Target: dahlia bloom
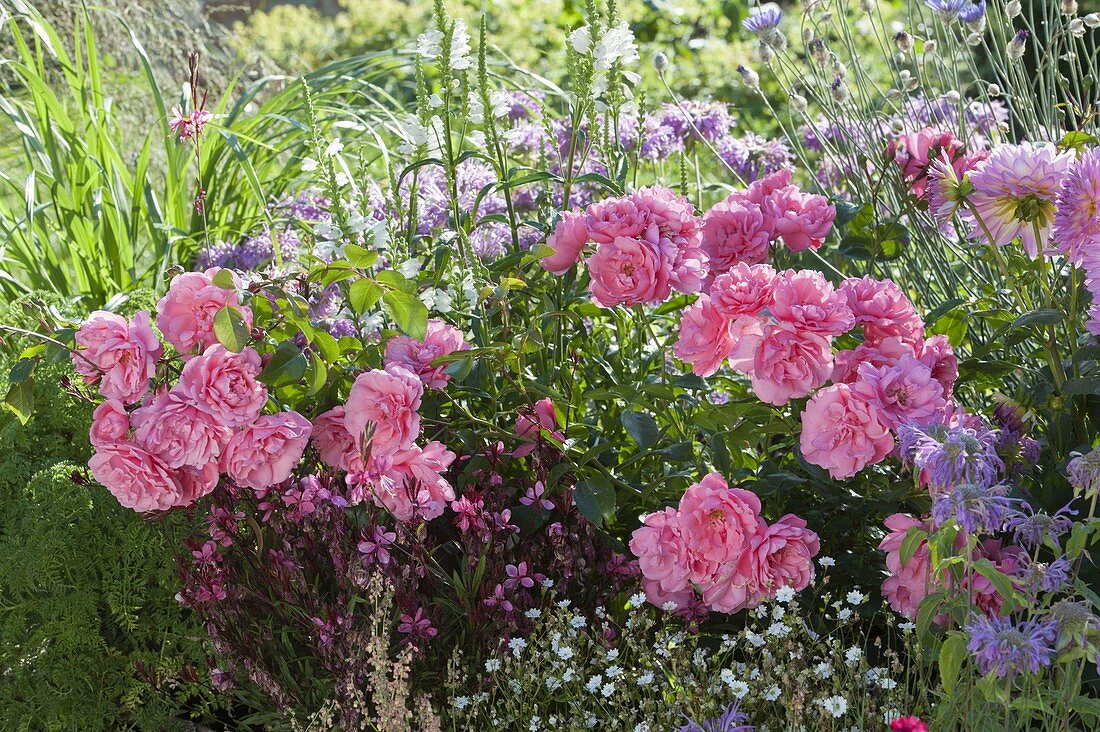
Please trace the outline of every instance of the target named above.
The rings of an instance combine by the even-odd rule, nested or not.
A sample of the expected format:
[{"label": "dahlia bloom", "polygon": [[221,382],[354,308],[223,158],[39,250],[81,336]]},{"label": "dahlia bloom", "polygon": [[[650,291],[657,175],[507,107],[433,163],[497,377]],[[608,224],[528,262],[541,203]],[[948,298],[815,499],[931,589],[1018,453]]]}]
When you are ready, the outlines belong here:
[{"label": "dahlia bloom", "polygon": [[1074,153],[1070,151],[1059,152],[1051,143],[1037,144],[1027,142],[1017,145],[1001,145],[994,148],[987,159],[981,161],[969,175],[969,182],[973,189],[969,199],[975,210],[965,214],[975,232],[989,239],[989,243],[1002,247],[1019,238],[1027,254],[1034,258],[1046,250],[1056,210],[1055,202],[1064,179],[1074,164]]},{"label": "dahlia bloom", "polygon": [[815,393],[802,413],[801,449],[806,460],[827,470],[835,480],[851,477],[868,465],[879,462],[887,456],[894,447],[894,439],[880,410],[859,396],[846,384],[835,384]]},{"label": "dahlia bloom", "polygon": [[94,311],[75,333],[76,348],[71,357],[75,370],[84,377],[86,383],[98,383],[100,394],[109,399],[116,399],[126,404],[136,403],[145,395],[163,349],[150,324],[150,314],[145,311],[138,312],[131,323],[117,314],[104,311]]}]

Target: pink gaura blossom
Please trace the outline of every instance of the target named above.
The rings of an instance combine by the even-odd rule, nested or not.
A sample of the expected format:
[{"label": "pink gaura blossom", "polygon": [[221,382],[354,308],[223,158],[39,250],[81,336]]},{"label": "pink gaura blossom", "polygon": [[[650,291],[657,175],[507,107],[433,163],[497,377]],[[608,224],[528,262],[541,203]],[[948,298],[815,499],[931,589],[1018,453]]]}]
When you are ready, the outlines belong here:
[{"label": "pink gaura blossom", "polygon": [[131,404],[140,400],[148,390],[150,381],[164,349],[150,326],[150,314],[145,311],[138,312],[131,323],[117,314],[104,311],[94,311],[75,333],[76,349],[72,356],[73,367],[83,376],[86,383],[98,383],[100,394],[109,399],[116,399],[125,404]]},{"label": "pink gaura blossom", "polygon": [[880,461],[893,450],[894,439],[889,430],[886,417],[874,406],[855,393],[848,384],[835,384],[815,393],[802,413],[801,451],[806,460],[827,470],[835,480],[853,476],[866,466]]},{"label": "pink gaura blossom", "polygon": [[781,323],[787,324],[795,329],[808,331],[826,336],[835,336],[850,331],[854,324],[854,317],[844,293],[835,291],[832,285],[818,272],[811,270],[786,270],[773,280],[771,313]]},{"label": "pink gaura blossom", "polygon": [[799,591],[808,586],[814,577],[813,558],[820,552],[820,543],[816,533],[807,529],[807,521],[792,514],[787,514],[769,526],[761,528],[752,539],[751,556],[754,583],[759,593],[772,597],[779,588],[787,586]]},{"label": "pink gaura blossom", "polygon": [[207,413],[219,424],[235,428],[249,424],[256,419],[267,400],[267,390],[256,378],[261,370],[261,359],[256,351],[247,347],[239,353],[230,352],[219,344],[208,347],[202,354],[187,361],[183,368],[178,382],[172,391],[180,401],[186,402]]},{"label": "pink gaura blossom", "polygon": [[751,374],[752,388],[757,397],[768,404],[782,406],[792,399],[805,396],[827,382],[833,369],[833,355],[831,345],[826,337],[810,330],[796,330],[792,326],[768,326],[756,349]]},{"label": "pink gaura blossom", "polygon": [[418,375],[427,389],[443,389],[451,378],[445,371],[447,364],[433,365],[435,359],[469,348],[460,330],[437,319],[429,319],[427,323],[425,339],[421,341],[402,335],[392,337],[386,344],[384,356],[386,366],[394,365],[401,366]]},{"label": "pink gaura blossom", "polygon": [[733,266],[726,272],[716,277],[709,291],[709,295],[714,307],[719,311],[731,319],[747,315],[757,315],[772,304],[774,282],[777,275],[773,268],[765,264],[750,265],[742,263]]},{"label": "pink gaura blossom", "polygon": [[891,428],[908,423],[925,423],[946,407],[947,402],[942,384],[934,378],[930,367],[915,357],[906,355],[894,366],[874,366],[866,363],[859,367],[857,380],[851,385],[852,392],[877,408],[885,424]]},{"label": "pink gaura blossom", "polygon": [[565,211],[555,229],[548,239],[546,244],[553,249],[554,253],[545,257],[541,260],[541,267],[555,275],[563,275],[579,261],[581,254],[589,239],[587,222],[588,218],[586,214],[570,211]]},{"label": "pink gaura blossom", "polygon": [[718,310],[707,295],[700,295],[696,302],[684,310],[681,316],[679,337],[674,346],[674,353],[680,359],[692,365],[692,370],[697,376],[706,377],[715,373],[734,347],[732,321]]},{"label": "pink gaura blossom", "polygon": [[745,200],[742,193],[734,193],[708,210],[703,218],[702,247],[709,257],[710,273],[714,275],[725,273],[739,263],[747,265],[761,264],[767,261],[772,232],[768,227],[760,207]]},{"label": "pink gaura blossom", "polygon": [[145,405],[134,411],[131,420],[135,429],[134,441],[148,451],[158,456],[169,468],[176,469],[189,466],[201,469],[210,463],[216,462],[228,443],[232,433],[230,428],[176,392],[169,392],[156,395]]},{"label": "pink gaura blossom", "polygon": [[130,422],[129,417],[122,403],[116,399],[109,399],[97,406],[92,415],[92,421],[89,433],[90,443],[96,448],[127,441],[130,433]]},{"label": "pink gaura blossom", "polygon": [[94,478],[111,492],[122,506],[140,512],[169,509],[181,502],[182,490],[174,472],[155,456],[131,442],[119,442],[99,447],[88,464]]},{"label": "pink gaura blossom", "polygon": [[419,410],[424,387],[418,376],[402,366],[392,365],[383,370],[376,369],[359,374],[352,387],[345,408],[344,426],[354,438],[358,447],[365,452],[368,444],[370,454],[374,456],[391,455],[412,446],[420,430]]},{"label": "pink gaura blossom", "polygon": [[[174,278],[168,291],[157,304],[157,326],[171,345],[182,355],[204,350],[218,342],[213,329],[214,316],[224,307],[235,307],[248,327],[252,326],[252,314],[249,308],[238,303],[237,288],[225,289],[213,283],[213,279],[221,270],[217,268],[211,268],[203,272],[190,272],[179,275]],[[235,274],[232,281],[237,282]]]},{"label": "pink gaura blossom", "polygon": [[293,470],[300,462],[312,430],[312,424],[297,412],[289,411],[260,417],[231,438],[222,456],[221,467],[239,485],[257,490],[261,490],[281,483],[289,478]]}]

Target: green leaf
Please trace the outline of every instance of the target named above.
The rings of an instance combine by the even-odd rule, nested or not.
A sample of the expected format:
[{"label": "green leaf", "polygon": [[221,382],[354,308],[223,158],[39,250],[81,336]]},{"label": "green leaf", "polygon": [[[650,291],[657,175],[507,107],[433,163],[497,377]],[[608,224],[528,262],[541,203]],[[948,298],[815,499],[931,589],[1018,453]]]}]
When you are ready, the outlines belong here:
[{"label": "green leaf", "polygon": [[392,290],[384,294],[382,299],[387,312],[401,330],[415,340],[423,340],[426,336],[426,330],[428,315],[428,310],[420,300],[413,294],[398,290]]},{"label": "green leaf", "polygon": [[657,442],[659,434],[659,428],[653,417],[643,412],[633,411],[624,411],[620,417],[622,425],[635,442],[643,449],[647,449]]},{"label": "green leaf", "polygon": [[598,526],[603,524],[605,520],[614,516],[617,504],[615,491],[606,478],[601,475],[597,475],[587,480],[577,483],[574,490],[574,499],[581,512],[589,521]]},{"label": "green leaf", "polygon": [[22,425],[26,425],[33,413],[35,401],[34,396],[34,387],[35,383],[33,377],[28,377],[23,380],[12,384],[5,398],[5,404],[17,417]]},{"label": "green leaf", "polygon": [[220,309],[215,315],[213,323],[215,335],[220,343],[228,350],[234,352],[241,352],[247,345],[250,339],[249,330],[243,319],[241,312],[236,307],[227,306]]},{"label": "green leaf", "polygon": [[945,691],[949,694],[953,693],[960,669],[967,656],[966,639],[960,635],[951,635],[941,646],[938,660],[941,682]]},{"label": "green leaf", "polygon": [[380,286],[373,281],[368,279],[359,279],[353,283],[349,289],[349,299],[352,309],[358,314],[362,314],[377,303],[383,295],[384,291]]},{"label": "green leaf", "polygon": [[219,288],[227,290],[236,290],[236,284],[234,276],[231,270],[225,269],[220,269],[212,279],[212,283]]},{"label": "green leaf", "polygon": [[361,246],[353,244],[349,244],[345,246],[345,257],[352,266],[362,269],[369,269],[375,265],[379,257],[378,253],[367,249]]}]

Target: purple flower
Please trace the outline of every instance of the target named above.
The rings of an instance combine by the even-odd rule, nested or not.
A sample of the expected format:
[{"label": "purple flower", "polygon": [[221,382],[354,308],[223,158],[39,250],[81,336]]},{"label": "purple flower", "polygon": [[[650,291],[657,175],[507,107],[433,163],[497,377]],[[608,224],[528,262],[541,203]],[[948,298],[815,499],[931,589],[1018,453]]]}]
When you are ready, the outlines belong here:
[{"label": "purple flower", "polygon": [[985,486],[969,483],[963,483],[937,498],[932,509],[932,517],[937,527],[956,521],[967,533],[974,534],[984,531],[993,532],[1000,530],[1011,508],[1011,500],[1005,495],[1006,491],[1004,485]]},{"label": "purple flower", "polygon": [[969,638],[967,648],[974,658],[983,675],[994,672],[1000,677],[1015,676],[1021,673],[1037,673],[1041,668],[1049,667],[1055,654],[1055,646],[1059,632],[1058,624],[1055,620],[1036,618],[1016,623],[1010,618],[987,617],[975,614],[965,628]]},{"label": "purple flower", "polygon": [[677,732],[755,732],[755,726],[743,723],[748,719],[748,715],[739,710],[739,700],[734,700],[719,716],[699,722],[690,719],[687,715],[683,715],[687,723],[677,729]]},{"label": "purple flower", "polygon": [[900,455],[920,470],[926,470],[931,488],[936,491],[948,491],[958,485],[966,483],[988,486],[995,484],[1005,464],[997,454],[993,442],[993,434],[984,428],[938,424],[923,426],[909,424],[898,428]]}]

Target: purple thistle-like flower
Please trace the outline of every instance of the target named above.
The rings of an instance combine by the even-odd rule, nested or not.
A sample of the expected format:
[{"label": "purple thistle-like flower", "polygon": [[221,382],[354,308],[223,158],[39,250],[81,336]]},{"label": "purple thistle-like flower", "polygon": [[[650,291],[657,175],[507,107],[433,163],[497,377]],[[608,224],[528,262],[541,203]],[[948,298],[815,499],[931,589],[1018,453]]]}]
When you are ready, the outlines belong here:
[{"label": "purple thistle-like flower", "polygon": [[1041,668],[1049,667],[1055,654],[1055,646],[1059,632],[1058,623],[1054,620],[1037,618],[1016,623],[1009,617],[1000,618],[974,615],[965,628],[969,638],[967,648],[974,658],[983,675],[994,672],[1000,677],[1015,676],[1021,673],[1037,673]]},{"label": "purple thistle-like flower", "polygon": [[1011,508],[1011,499],[1007,497],[1005,487],[1001,485],[985,486],[968,483],[964,483],[937,498],[932,508],[932,516],[937,528],[954,521],[965,531],[970,534],[982,532],[995,532],[1001,529]]},{"label": "purple thistle-like flower", "polygon": [[948,491],[961,484],[973,484],[981,486],[991,486],[997,483],[1005,464],[997,454],[993,443],[994,433],[983,428],[937,424],[926,426],[908,424],[898,428],[900,456],[921,471],[927,471],[927,479],[932,489],[938,492]]},{"label": "purple thistle-like flower", "polygon": [[739,710],[739,700],[734,700],[719,716],[698,722],[690,719],[687,715],[683,715],[687,723],[677,729],[677,732],[755,732],[755,726],[744,722],[749,718],[747,714]]},{"label": "purple thistle-like flower", "polygon": [[1053,249],[1069,258],[1072,263],[1081,265],[1087,251],[1100,242],[1100,148],[1095,148],[1083,154],[1066,175],[1057,197],[1052,236]]},{"label": "purple thistle-like flower", "polygon": [[1033,549],[1048,541],[1055,542],[1073,526],[1072,516],[1078,514],[1068,504],[1053,514],[1042,512],[1031,512],[1031,508],[1025,503],[1020,511],[1014,511],[1005,522],[1005,529],[1013,532],[1017,543]]},{"label": "purple thistle-like flower", "polygon": [[750,10],[750,15],[742,21],[742,27],[746,30],[760,36],[777,29],[783,18],[783,12],[776,4],[769,4],[768,6]]}]

